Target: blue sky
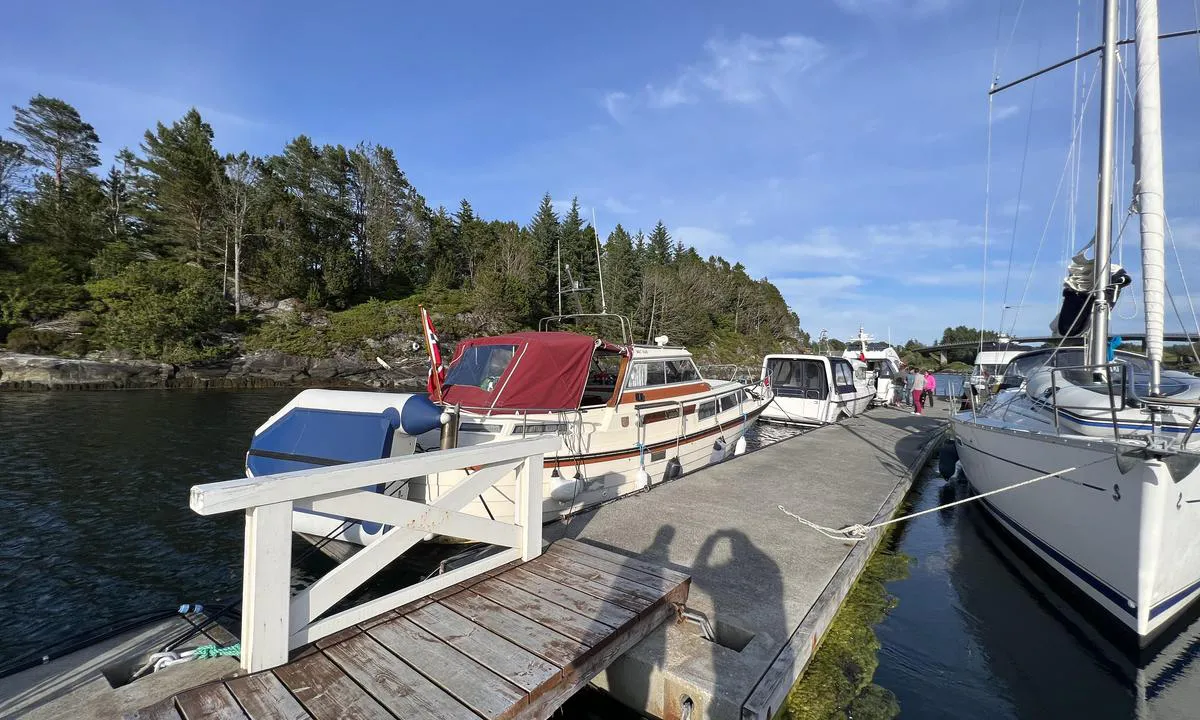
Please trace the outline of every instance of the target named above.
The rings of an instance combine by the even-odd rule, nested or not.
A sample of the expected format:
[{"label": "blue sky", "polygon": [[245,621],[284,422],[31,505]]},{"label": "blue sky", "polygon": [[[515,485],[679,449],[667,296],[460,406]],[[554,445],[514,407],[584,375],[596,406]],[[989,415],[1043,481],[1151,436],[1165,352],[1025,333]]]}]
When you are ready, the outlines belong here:
[{"label": "blue sky", "polygon": [[[145,129],[196,106],[214,127],[219,149],[271,153],[300,132],[327,143],[377,142],[394,147],[404,170],[431,203],[452,206],[465,196],[483,216],[528,220],[544,191],[563,203],[577,195],[605,233],[616,223],[648,229],[661,217],[676,238],[743,264],[778,284],[808,331],[847,337],[861,324],[879,337],[934,339],[946,325],[980,324],[988,120],[986,91],[995,61],[1002,81],[1075,53],[1076,1],[822,0],[738,4],[673,0],[588,4],[463,2],[421,7],[399,3],[199,3],[125,2],[115,6],[76,0],[62,3],[13,3],[0,26],[0,101],[11,106],[39,92],[68,99],[98,129],[106,156],[138,143]],[[1069,164],[1073,88],[1084,94],[1098,66],[1094,58],[1056,72],[994,98],[986,325],[1024,333],[1042,333],[1054,312],[1075,209],[1074,245],[1086,243],[1094,224],[1096,88],[1086,106],[1076,203],[1071,201]],[[1200,45],[1187,38],[1163,44],[1168,215],[1200,306],[1200,138],[1193,132],[1200,109]],[[1163,31],[1195,26],[1192,3],[1166,1]],[[1140,285],[1117,306],[1116,330],[1140,326]],[[1099,38],[1098,0],[1082,0],[1082,47]],[[1136,266],[1136,218],[1122,241],[1127,262]],[[1179,271],[1168,276],[1185,316],[1191,318]],[[1117,204],[1127,205],[1129,172]]]}]

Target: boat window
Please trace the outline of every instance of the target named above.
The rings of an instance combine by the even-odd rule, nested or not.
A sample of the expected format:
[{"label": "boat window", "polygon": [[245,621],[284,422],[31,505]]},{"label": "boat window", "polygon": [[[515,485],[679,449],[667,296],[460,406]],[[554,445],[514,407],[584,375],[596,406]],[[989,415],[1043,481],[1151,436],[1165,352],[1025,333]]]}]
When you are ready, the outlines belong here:
[{"label": "boat window", "polygon": [[843,360],[832,360],[834,372],[834,384],[840,389],[853,386],[853,374],[852,369],[849,363]]},{"label": "boat window", "polygon": [[777,394],[787,397],[800,397],[808,399],[825,399],[828,392],[825,367],[822,361],[814,359],[770,358],[767,362],[767,373]]},{"label": "boat window", "polygon": [[475,386],[487,392],[491,391],[512,360],[516,349],[516,345],[476,345],[465,350],[450,368],[444,384],[447,388],[452,385]]},{"label": "boat window", "polygon": [[699,374],[692,360],[688,358],[672,360],[666,361],[666,383],[692,382],[699,380]]},{"label": "boat window", "polygon": [[580,403],[581,407],[598,406],[607,404],[615,391],[621,363],[621,356],[615,353],[599,350],[594,354],[592,358],[585,390]]},{"label": "boat window", "polygon": [[658,361],[644,361],[631,364],[628,387],[633,388],[698,381],[700,376],[691,358],[681,358],[676,360]]},{"label": "boat window", "polygon": [[736,393],[721,396],[720,401],[720,410],[723,412],[732,408],[738,405],[738,398]]},{"label": "boat window", "polygon": [[704,420],[717,414],[717,400],[712,400],[700,404],[698,410],[698,420]]}]

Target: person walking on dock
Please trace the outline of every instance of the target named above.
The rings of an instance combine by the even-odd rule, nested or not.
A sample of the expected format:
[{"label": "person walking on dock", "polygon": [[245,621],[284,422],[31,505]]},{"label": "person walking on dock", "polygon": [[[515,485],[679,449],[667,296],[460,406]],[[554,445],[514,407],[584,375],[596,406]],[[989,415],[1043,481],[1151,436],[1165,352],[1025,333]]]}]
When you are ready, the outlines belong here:
[{"label": "person walking on dock", "polygon": [[924,392],[922,398],[923,406],[932,408],[934,404],[934,397],[936,393],[936,379],[933,373],[928,371],[923,371],[925,383],[924,386]]},{"label": "person walking on dock", "polygon": [[922,400],[922,396],[925,390],[925,378],[921,371],[915,367],[911,367],[907,385],[908,393],[912,400],[914,414],[923,414]]}]

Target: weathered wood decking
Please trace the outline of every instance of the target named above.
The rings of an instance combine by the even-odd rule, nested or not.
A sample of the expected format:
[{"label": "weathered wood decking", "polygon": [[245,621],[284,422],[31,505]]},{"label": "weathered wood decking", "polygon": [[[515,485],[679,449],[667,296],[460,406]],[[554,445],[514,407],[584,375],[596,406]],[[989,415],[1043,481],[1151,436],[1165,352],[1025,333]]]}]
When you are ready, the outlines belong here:
[{"label": "weathered wood decking", "polygon": [[290,663],[270,670],[202,685],[135,713],[130,717],[180,720],[240,718],[545,718],[619,656],[672,616],[688,597],[689,576],[566,538],[552,545],[543,555],[526,563],[514,562],[334,634],[296,652]]}]

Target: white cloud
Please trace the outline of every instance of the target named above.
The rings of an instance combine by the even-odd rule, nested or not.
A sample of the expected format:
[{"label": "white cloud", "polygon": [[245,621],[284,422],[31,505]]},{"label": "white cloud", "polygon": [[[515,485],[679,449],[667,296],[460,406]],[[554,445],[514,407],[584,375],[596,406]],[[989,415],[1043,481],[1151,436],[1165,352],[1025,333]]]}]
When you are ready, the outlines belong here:
[{"label": "white cloud", "polygon": [[747,211],[744,210],[740,212],[735,220],[735,224],[739,226],[750,226],[754,224],[754,220]]},{"label": "white cloud", "polygon": [[631,214],[636,212],[636,210],[627,204],[616,198],[612,197],[608,197],[604,202],[604,207],[610,212],[617,214]]},{"label": "white cloud", "polygon": [[1015,116],[1020,110],[1019,106],[1015,105],[1001,105],[995,107],[992,111],[992,118],[993,122],[1001,122]]},{"label": "white cloud", "polygon": [[614,91],[606,94],[603,99],[603,103],[606,110],[613,119],[619,123],[625,122],[627,105],[630,97],[625,93],[620,91]]},{"label": "white cloud", "polygon": [[840,275],[812,276],[808,277],[789,277],[777,278],[772,281],[786,297],[796,298],[801,304],[809,304],[816,301],[834,298],[844,298],[847,293],[861,287],[865,283],[859,276],[844,274]]},{"label": "white cloud", "polygon": [[862,15],[888,15],[901,14],[919,17],[937,14],[950,9],[957,4],[958,0],[834,0],[834,4],[847,13]]},{"label": "white cloud", "polygon": [[[815,39],[801,34],[789,34],[774,38],[764,38],[743,33],[735,39],[714,38],[705,43],[705,58],[684,68],[676,78],[663,84],[646,84],[643,93],[645,106],[656,109],[667,109],[696,103],[705,98],[714,98],[725,103],[737,105],[755,104],[771,98],[783,102],[789,101],[795,89],[798,78],[823,61],[827,55],[826,45]],[[605,104],[612,115],[609,98],[617,94],[623,103],[629,99],[622,93],[608,93]]]},{"label": "white cloud", "polygon": [[679,105],[695,103],[695,97],[685,91],[681,85],[677,83],[661,88],[657,88],[650,84],[646,84],[645,91],[647,104],[652,108],[661,109],[674,107]]},{"label": "white cloud", "polygon": [[690,226],[682,226],[671,229],[671,234],[674,239],[695,248],[702,257],[727,252],[730,246],[729,241],[729,236],[723,233],[706,228]]},{"label": "white cloud", "polygon": [[859,258],[861,254],[851,242],[839,236],[839,233],[831,228],[818,228],[810,233],[805,240],[790,243],[778,238],[774,247],[780,257],[803,260],[830,260],[853,259]]},{"label": "white cloud", "polygon": [[724,102],[739,104],[757,103],[769,95],[786,100],[790,85],[795,78],[823,60],[826,55],[826,47],[820,42],[807,36],[792,34],[773,39],[766,39],[744,34],[734,41],[714,39],[705,44],[709,55],[708,64],[691,70],[702,85],[715,93]]}]

